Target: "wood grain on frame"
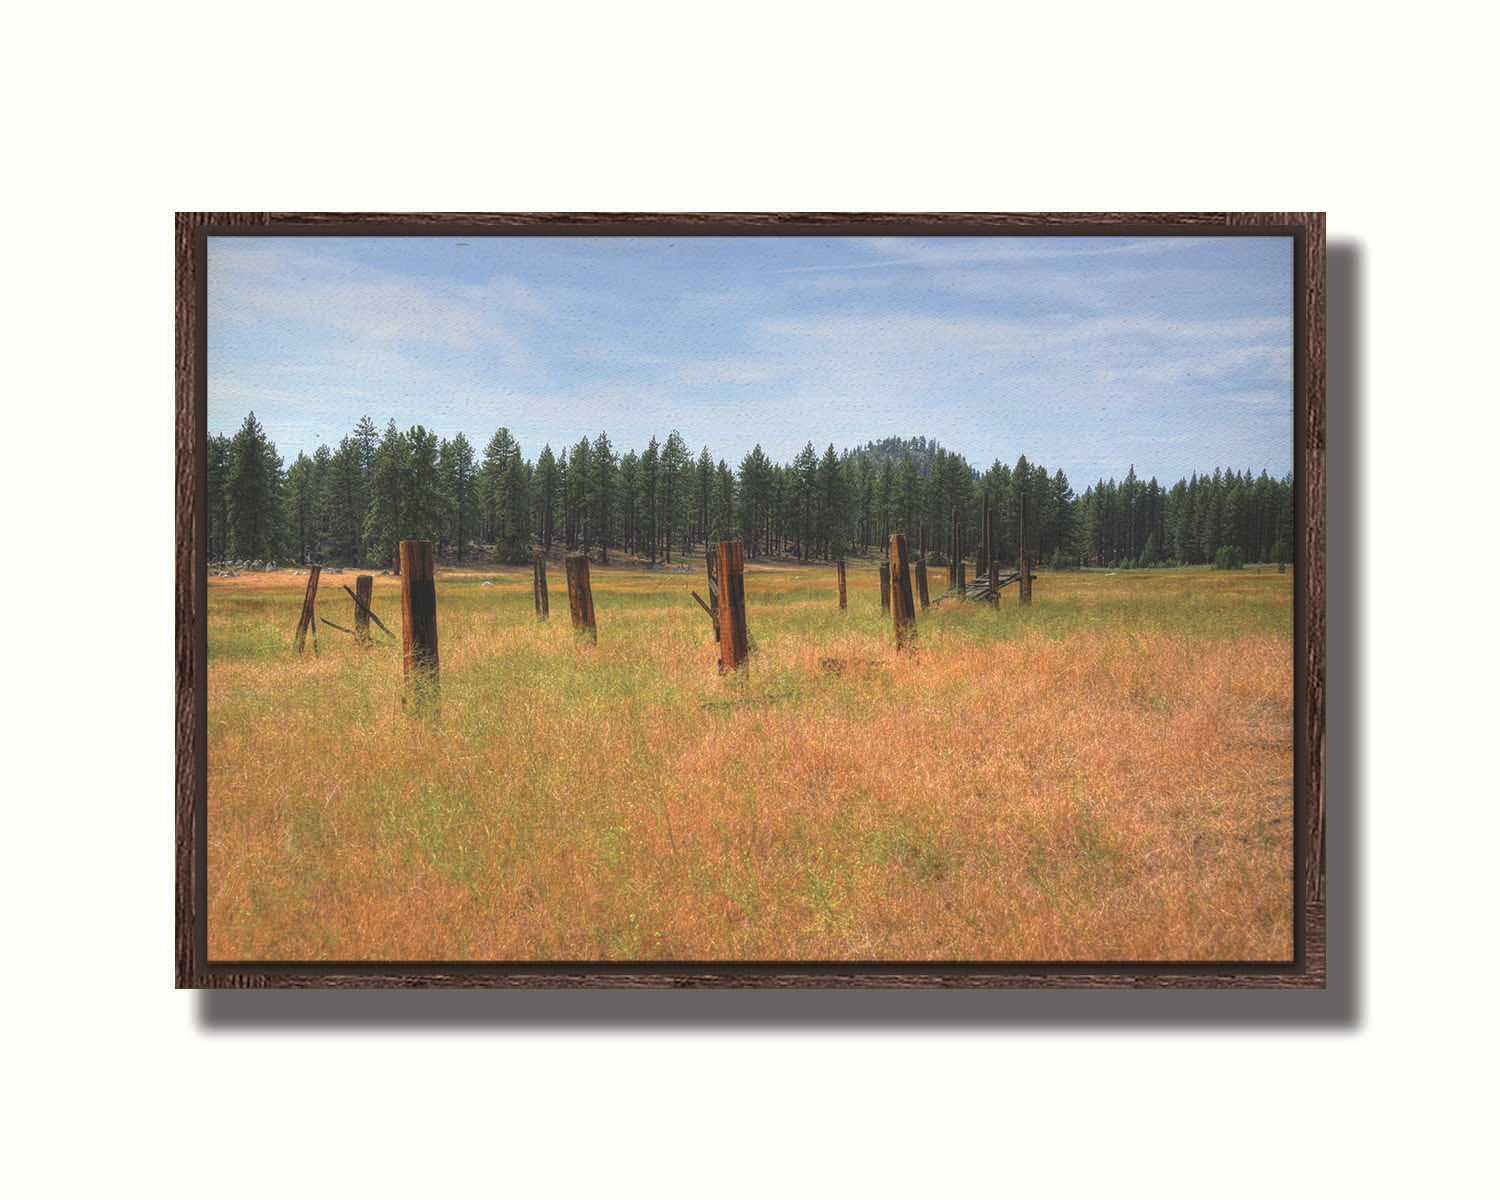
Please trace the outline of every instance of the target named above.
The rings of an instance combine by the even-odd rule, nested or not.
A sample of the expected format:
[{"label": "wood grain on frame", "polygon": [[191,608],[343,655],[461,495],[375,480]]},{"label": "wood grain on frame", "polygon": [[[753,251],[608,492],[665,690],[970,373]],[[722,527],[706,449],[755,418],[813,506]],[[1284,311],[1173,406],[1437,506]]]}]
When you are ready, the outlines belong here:
[{"label": "wood grain on frame", "polygon": [[[363,213],[178,213],[176,223],[176,788],[175,982],[179,988],[590,988],[1124,988],[1302,989],[1326,987],[1325,648],[1326,231],[1323,213],[679,213]],[[260,229],[293,235],[355,233],[371,236],[430,232],[527,230],[551,234],[660,233],[744,234],[1077,233],[1165,233],[1245,227],[1294,235],[1296,249],[1294,330],[1296,496],[1300,551],[1296,607],[1297,945],[1293,965],[1183,964],[662,964],[364,964],[272,963],[216,967],[207,960],[205,863],[206,567],[199,550],[206,499],[205,368],[205,230]]]}]

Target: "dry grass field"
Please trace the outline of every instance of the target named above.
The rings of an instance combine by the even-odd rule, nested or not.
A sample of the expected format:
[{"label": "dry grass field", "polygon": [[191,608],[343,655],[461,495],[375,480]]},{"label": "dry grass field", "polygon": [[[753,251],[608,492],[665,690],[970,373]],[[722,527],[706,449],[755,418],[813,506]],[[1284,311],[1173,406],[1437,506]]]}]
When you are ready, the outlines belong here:
[{"label": "dry grass field", "polygon": [[[370,648],[322,625],[317,655],[291,651],[306,576],[288,572],[208,581],[208,945],[212,960],[427,961],[1287,961],[1293,950],[1293,575],[1267,570],[1038,573],[1033,606],[945,603],[920,615],[918,653],[898,655],[872,563],[849,565],[849,613],[838,612],[834,567],[746,566],[745,587],[753,651],[748,671],[721,678],[709,622],[689,593],[707,593],[698,555],[691,574],[593,567],[598,646],[574,640],[560,564],[551,568],[552,620],[535,620],[529,567],[440,571],[437,586],[442,705],[427,721],[403,712],[400,645],[377,632]],[[353,572],[323,576],[318,613],[351,626]],[[400,638],[399,580],[377,575],[373,609]]]}]

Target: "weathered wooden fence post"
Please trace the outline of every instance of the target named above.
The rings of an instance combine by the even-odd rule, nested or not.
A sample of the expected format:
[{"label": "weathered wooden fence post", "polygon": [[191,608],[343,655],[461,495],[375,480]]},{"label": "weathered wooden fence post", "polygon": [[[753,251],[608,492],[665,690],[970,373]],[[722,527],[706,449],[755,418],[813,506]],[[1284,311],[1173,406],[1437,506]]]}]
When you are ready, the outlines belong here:
[{"label": "weathered wooden fence post", "polygon": [[1020,527],[1019,534],[1020,604],[1029,605],[1032,599],[1031,566],[1029,551],[1027,545],[1027,496],[1023,493],[1020,499]]},{"label": "weathered wooden fence post", "polygon": [[597,631],[590,582],[587,555],[583,553],[566,555],[565,564],[572,622],[575,633],[587,634],[592,643],[597,644]]},{"label": "weathered wooden fence post", "polygon": [[898,650],[914,648],[916,636],[916,615],[908,562],[907,538],[904,533],[891,534],[889,556],[889,569],[891,580],[891,607]]},{"label": "weathered wooden fence post", "polygon": [[967,595],[966,588],[966,565],[964,561],[960,559],[955,563],[956,573],[956,588],[960,599],[965,599]]},{"label": "weathered wooden fence post", "polygon": [[432,542],[425,540],[400,541],[399,560],[402,594],[403,640],[403,671],[409,694],[413,696],[418,710],[425,713],[435,711],[439,696],[439,662],[434,560]]},{"label": "weathered wooden fence post", "polygon": [[881,610],[883,614],[890,611],[891,599],[891,577],[889,561],[883,561],[880,565],[879,573],[881,596]]},{"label": "weathered wooden fence post", "polygon": [[356,637],[362,645],[371,642],[369,612],[373,593],[373,575],[363,574],[356,578],[354,626]]},{"label": "weathered wooden fence post", "polygon": [[846,572],[846,565],[844,560],[840,559],[837,564],[837,579],[840,611],[847,611]]},{"label": "weathered wooden fence post", "polygon": [[748,642],[743,575],[743,549],[740,540],[717,542],[717,562],[720,644],[720,672],[725,673],[748,667]]},{"label": "weathered wooden fence post", "polygon": [[[317,591],[320,571],[320,565],[311,565],[302,609],[294,638],[294,650],[299,654],[303,651],[308,628],[313,623],[315,599]],[[314,637],[316,643],[316,631],[314,627]]]},{"label": "weathered wooden fence post", "polygon": [[913,569],[915,577],[917,593],[921,608],[925,611],[929,606],[929,596],[927,578],[927,566],[925,560],[919,559],[914,565]]},{"label": "weathered wooden fence post", "polygon": [[539,619],[547,619],[549,615],[549,601],[545,557],[539,552],[534,559],[534,599],[536,614]]}]

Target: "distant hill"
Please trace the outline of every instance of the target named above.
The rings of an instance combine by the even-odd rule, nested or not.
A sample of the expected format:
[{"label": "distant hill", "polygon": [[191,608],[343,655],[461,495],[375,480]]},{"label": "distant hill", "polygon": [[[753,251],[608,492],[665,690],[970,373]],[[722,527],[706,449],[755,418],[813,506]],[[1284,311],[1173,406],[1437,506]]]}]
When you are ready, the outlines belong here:
[{"label": "distant hill", "polygon": [[891,436],[875,441],[867,441],[863,446],[844,450],[840,456],[845,465],[856,466],[863,459],[869,459],[877,469],[887,460],[891,461],[894,467],[902,467],[908,462],[914,462],[919,476],[926,476],[932,470],[938,455],[943,449],[937,441],[923,436],[908,438]]}]

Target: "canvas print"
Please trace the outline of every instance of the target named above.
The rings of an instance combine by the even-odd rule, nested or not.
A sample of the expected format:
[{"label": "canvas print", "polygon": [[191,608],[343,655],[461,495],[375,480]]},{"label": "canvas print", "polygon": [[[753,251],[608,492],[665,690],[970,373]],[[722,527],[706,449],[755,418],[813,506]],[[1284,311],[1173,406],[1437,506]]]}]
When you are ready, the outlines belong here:
[{"label": "canvas print", "polygon": [[1293,238],[1273,235],[861,236],[235,235],[208,236],[206,298],[206,933],[212,963],[1288,963],[1294,954],[1294,503]]}]

